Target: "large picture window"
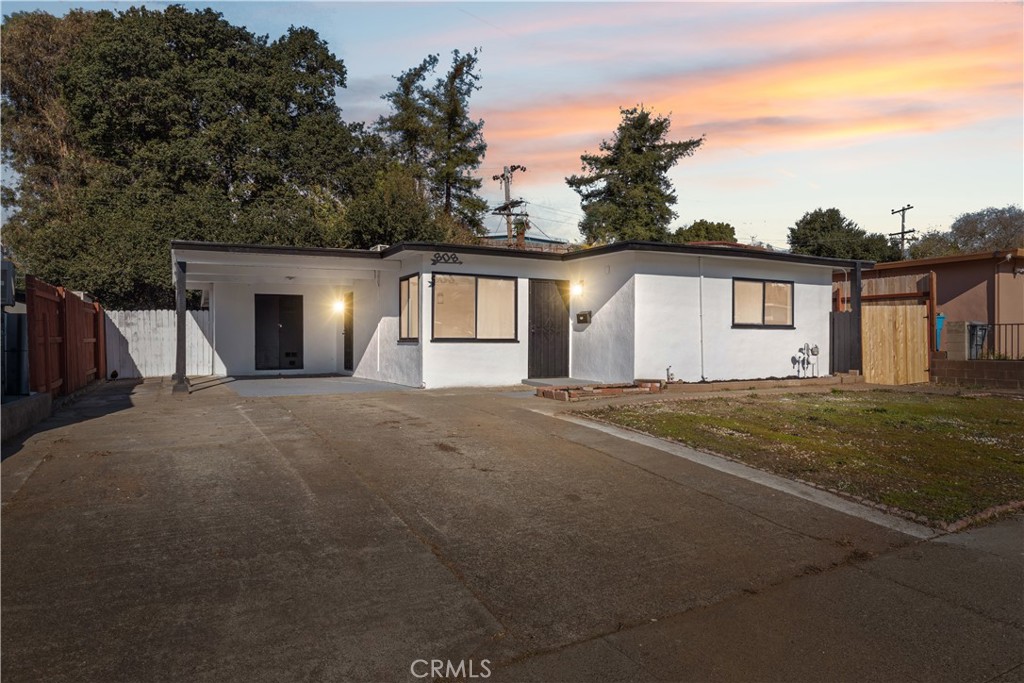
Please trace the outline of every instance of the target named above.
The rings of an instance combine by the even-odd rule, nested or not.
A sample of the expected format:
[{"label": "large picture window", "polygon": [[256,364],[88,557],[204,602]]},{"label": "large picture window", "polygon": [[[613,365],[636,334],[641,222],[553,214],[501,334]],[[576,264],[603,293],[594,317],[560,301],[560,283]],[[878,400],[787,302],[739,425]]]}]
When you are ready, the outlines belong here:
[{"label": "large picture window", "polygon": [[416,341],[419,337],[419,322],[420,302],[419,291],[420,275],[413,275],[400,279],[399,299],[400,311],[399,318],[400,326],[399,337],[400,341]]},{"label": "large picture window", "polygon": [[789,328],[793,327],[793,282],[743,279],[733,279],[733,327],[766,327]]},{"label": "large picture window", "polygon": [[517,303],[516,278],[445,274],[435,273],[433,277],[433,340],[506,341],[517,341],[516,313]]}]

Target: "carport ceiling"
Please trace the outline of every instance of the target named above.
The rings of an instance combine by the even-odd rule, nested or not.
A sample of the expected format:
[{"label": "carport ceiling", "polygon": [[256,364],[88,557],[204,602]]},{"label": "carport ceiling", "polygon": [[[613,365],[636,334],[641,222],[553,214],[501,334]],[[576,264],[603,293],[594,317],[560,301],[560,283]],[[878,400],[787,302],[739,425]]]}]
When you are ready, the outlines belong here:
[{"label": "carport ceiling", "polygon": [[350,286],[357,280],[373,279],[375,272],[398,269],[399,264],[378,259],[327,255],[266,254],[220,252],[176,249],[172,252],[172,260],[186,262],[186,288],[205,288],[208,284],[225,283],[250,284],[310,284]]}]

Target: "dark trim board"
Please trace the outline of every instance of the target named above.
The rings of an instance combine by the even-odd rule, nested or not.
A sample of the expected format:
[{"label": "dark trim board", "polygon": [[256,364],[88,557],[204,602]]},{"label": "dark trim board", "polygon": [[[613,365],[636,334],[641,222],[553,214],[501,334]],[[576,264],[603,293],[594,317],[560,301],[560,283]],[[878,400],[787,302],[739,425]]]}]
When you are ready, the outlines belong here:
[{"label": "dark trim board", "polygon": [[625,251],[680,254],[774,261],[824,266],[840,269],[851,269],[858,267],[862,270],[874,268],[875,262],[810,256],[796,254],[717,246],[674,244],[656,242],[628,241],[561,254],[512,250],[500,247],[423,242],[402,242],[381,251],[349,249],[273,246],[172,240],[171,249],[220,252],[271,254],[311,256],[335,256],[382,260],[404,252],[444,252],[548,261],[572,261]]},{"label": "dark trim board", "polygon": [[[795,305],[795,292],[796,286],[794,281],[785,280],[739,277],[732,277],[733,284],[731,292],[732,300],[732,329],[776,329],[791,330],[795,329],[796,316]],[[763,285],[768,283],[789,285],[789,309],[792,322],[788,324],[776,325],[763,323],[759,324],[753,323],[736,323],[736,294],[735,285],[736,281],[761,283]],[[762,300],[761,304],[762,320],[764,320],[767,301],[767,289],[762,286]]]},{"label": "dark trim board", "polygon": [[212,252],[266,254],[312,256],[340,256],[380,260],[381,252],[356,249],[326,248],[318,247],[292,247],[269,245],[246,244],[172,240],[171,245],[172,250],[176,249]]},{"label": "dark trim board", "polygon": [[[518,343],[519,339],[518,312],[518,276],[506,276],[484,275],[473,273],[461,273],[433,271],[430,278],[431,321],[430,342],[451,343]],[[474,337],[434,337],[436,326],[436,302],[435,279],[437,275],[444,276],[471,277],[475,279],[476,285],[474,289]],[[510,338],[478,338],[477,329],[479,309],[479,282],[481,278],[486,279],[512,281],[514,285],[513,290],[514,295],[513,306],[514,336]]]}]

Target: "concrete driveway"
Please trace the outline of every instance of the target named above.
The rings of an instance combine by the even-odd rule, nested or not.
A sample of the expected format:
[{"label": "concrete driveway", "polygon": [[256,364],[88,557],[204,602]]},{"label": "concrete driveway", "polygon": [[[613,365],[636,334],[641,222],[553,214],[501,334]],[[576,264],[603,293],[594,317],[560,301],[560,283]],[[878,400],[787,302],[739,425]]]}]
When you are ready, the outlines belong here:
[{"label": "concrete driveway", "polygon": [[925,541],[645,446],[533,411],[551,405],[523,394],[453,390],[247,399],[223,385],[186,396],[172,394],[165,383],[111,383],[40,426],[29,438],[6,445],[2,473],[2,647],[4,681],[153,680],[264,681],[431,680],[430,661],[451,662],[467,678],[509,681],[778,680],[1010,681],[1024,678],[1024,518],[1011,518],[976,531]]}]

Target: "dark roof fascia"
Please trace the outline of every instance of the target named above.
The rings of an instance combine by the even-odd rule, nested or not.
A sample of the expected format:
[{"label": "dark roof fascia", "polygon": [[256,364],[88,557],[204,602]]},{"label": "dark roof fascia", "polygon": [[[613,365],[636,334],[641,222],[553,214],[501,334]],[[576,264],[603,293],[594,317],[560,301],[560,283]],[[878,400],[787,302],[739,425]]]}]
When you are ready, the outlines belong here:
[{"label": "dark roof fascia", "polygon": [[196,241],[171,240],[171,250],[177,249],[214,252],[264,254],[301,256],[346,257],[381,259],[383,252],[358,249],[282,246],[246,244],[220,243]]},{"label": "dark roof fascia", "polygon": [[599,247],[572,252],[563,255],[564,260],[571,260],[625,251],[677,253],[700,256],[709,256],[756,259],[825,266],[836,268],[854,268],[859,262],[862,269],[871,269],[876,265],[874,261],[820,257],[782,252],[752,250],[712,246],[692,246],[684,244],[672,244],[657,242],[625,241]]},{"label": "dark roof fascia", "polygon": [[562,260],[562,254],[547,252],[521,251],[501,247],[421,242],[403,242],[386,249],[383,253],[385,258],[405,251],[428,252],[451,252],[463,254],[547,260]]},{"label": "dark roof fascia", "polygon": [[809,256],[781,252],[746,250],[736,248],[634,241],[617,242],[609,245],[565,253],[511,250],[507,248],[430,242],[403,242],[381,251],[354,249],[257,245],[171,240],[171,249],[216,252],[289,255],[302,256],[335,256],[374,259],[388,258],[403,252],[453,252],[465,254],[551,261],[567,261],[627,251],[684,254],[688,255],[754,259],[851,269],[859,263],[864,270],[872,269],[876,262]]}]

